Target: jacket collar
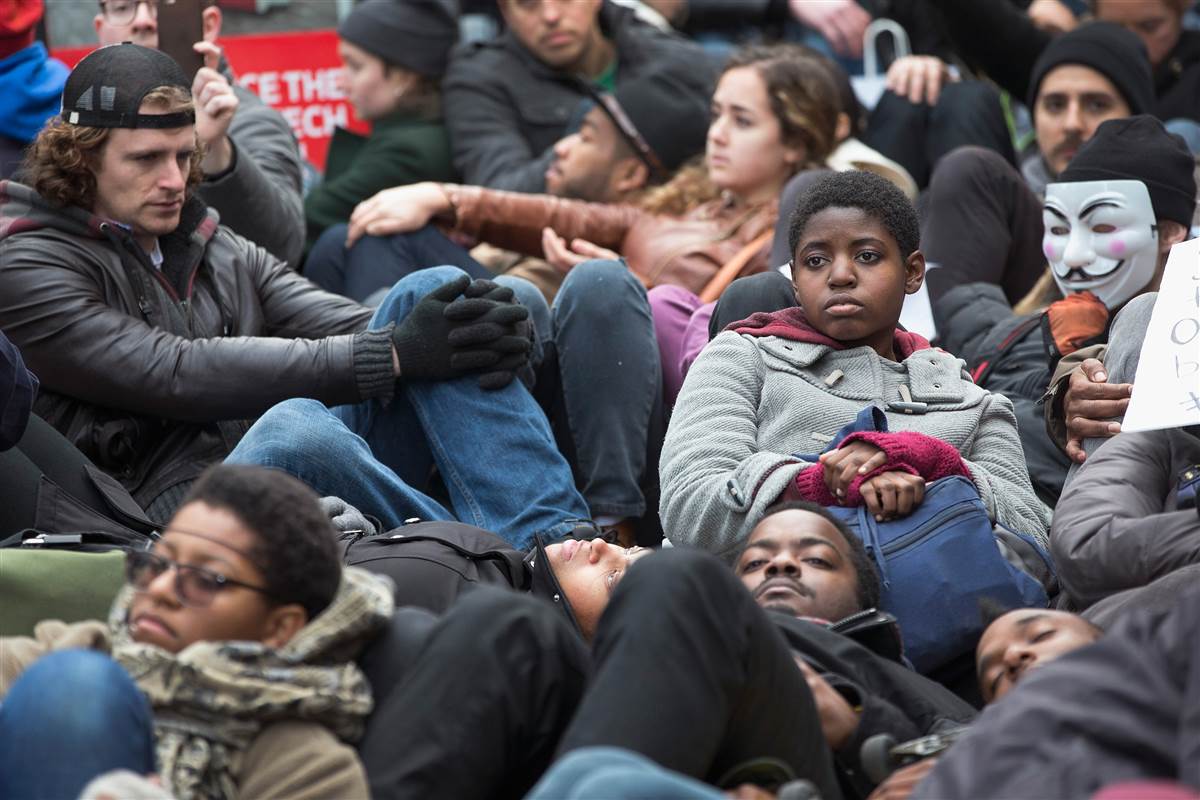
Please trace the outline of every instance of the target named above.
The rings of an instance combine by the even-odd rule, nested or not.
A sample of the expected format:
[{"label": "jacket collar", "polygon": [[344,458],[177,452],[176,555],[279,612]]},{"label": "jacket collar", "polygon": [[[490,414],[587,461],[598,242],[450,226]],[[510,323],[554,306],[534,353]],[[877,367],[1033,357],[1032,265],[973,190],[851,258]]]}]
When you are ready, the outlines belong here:
[{"label": "jacket collar", "polygon": [[[758,337],[773,336],[793,341],[824,346],[834,350],[847,350],[845,343],[827,336],[813,327],[807,319],[801,308],[794,307],[774,312],[759,312],[744,320],[730,324],[726,329],[740,334]],[[899,360],[904,361],[916,351],[931,348],[928,340],[918,334],[897,328],[894,333],[893,345]]]},{"label": "jacket collar", "polygon": [[582,631],[564,592],[553,571],[549,566],[549,561],[544,548],[548,543],[541,534],[536,534],[534,547],[526,554],[524,561],[529,579],[528,591],[533,595],[551,602],[565,617],[573,629],[582,637]]}]

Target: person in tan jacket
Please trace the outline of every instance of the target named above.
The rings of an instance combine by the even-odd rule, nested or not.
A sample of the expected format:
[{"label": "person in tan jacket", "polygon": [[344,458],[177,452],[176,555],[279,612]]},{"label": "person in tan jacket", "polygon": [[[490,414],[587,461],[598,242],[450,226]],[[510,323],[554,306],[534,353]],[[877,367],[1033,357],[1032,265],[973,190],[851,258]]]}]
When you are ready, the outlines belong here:
[{"label": "person in tan jacket", "polygon": [[[117,596],[107,623],[44,621],[31,638],[0,639],[0,797],[75,797],[91,779],[114,770],[128,770],[158,782],[173,798],[364,798],[369,795],[362,765],[350,744],[360,736],[373,702],[365,676],[349,659],[390,620],[393,602],[389,584],[355,568],[341,568],[329,523],[311,490],[283,472],[256,467],[222,465],[205,472],[152,548],[128,553],[126,588]],[[29,743],[54,742],[44,755],[30,757]]]}]

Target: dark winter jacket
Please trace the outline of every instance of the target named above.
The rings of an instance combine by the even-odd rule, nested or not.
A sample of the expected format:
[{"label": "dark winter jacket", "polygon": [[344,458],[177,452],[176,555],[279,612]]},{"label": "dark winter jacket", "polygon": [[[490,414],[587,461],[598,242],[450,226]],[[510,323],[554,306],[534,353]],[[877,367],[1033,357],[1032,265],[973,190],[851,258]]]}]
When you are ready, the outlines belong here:
[{"label": "dark winter jacket", "polygon": [[1021,441],[1033,486],[1043,502],[1053,506],[1062,491],[1070,461],[1046,433],[1041,400],[1047,391],[1055,362],[1045,344],[1041,313],[1023,316],[1015,315],[1001,288],[989,283],[972,283],[953,288],[935,302],[933,310],[942,348],[964,359],[977,383],[988,390],[1006,396],[1012,401]]},{"label": "dark winter jacket", "polygon": [[29,418],[38,387],[38,379],[26,368],[20,352],[12,342],[0,330],[0,452],[11,448],[21,439]]},{"label": "dark winter jacket", "polygon": [[1200,464],[1200,439],[1178,428],[1154,431],[1123,433],[1104,443],[1082,466],[1061,498],[1053,522],[1050,544],[1063,588],[1073,605],[1082,609],[1118,591],[1146,585],[1171,572],[1190,565],[1200,565],[1200,518],[1195,507],[1177,508],[1177,485],[1183,470]]},{"label": "dark winter jacket", "polygon": [[[581,101],[589,96],[586,82],[578,76],[559,72],[533,57],[508,30],[493,40],[463,44],[455,52],[442,84],[445,117],[450,136],[455,165],[466,184],[513,191],[538,193],[544,191],[544,173],[553,158],[552,146],[565,132]],[[711,95],[715,74],[711,61],[701,46],[637,20],[633,11],[606,2],[598,13],[602,33],[615,45],[618,83],[665,64],[692,78],[692,89],[705,104]]]},{"label": "dark winter jacket", "polygon": [[424,181],[452,181],[454,177],[446,131],[440,118],[403,111],[375,122],[368,138],[341,128],[336,129],[328,152],[324,180],[310,191],[304,202],[309,245],[328,227],[348,221],[356,205],[384,189]]},{"label": "dark winter jacket", "polygon": [[1200,628],[1200,592],[1193,588],[1170,611],[1130,615],[1095,643],[1028,673],[1014,690],[989,706],[966,734],[943,755],[934,771],[916,787],[911,800],[1043,798],[1086,800],[1104,787],[1118,782],[1161,779],[1179,782],[1193,791],[1200,790]]},{"label": "dark winter jacket", "polygon": [[396,607],[412,606],[427,609],[439,615],[447,611],[461,594],[481,585],[491,585],[538,596],[558,606],[577,631],[578,625],[552,571],[548,568],[544,550],[545,544],[539,537],[530,551],[518,551],[498,535],[463,523],[447,521],[415,522],[388,532],[369,536],[353,533],[341,534],[343,562],[391,577],[396,586],[394,597]]},{"label": "dark winter jacket", "polygon": [[164,490],[194,478],[207,465],[224,458],[253,419],[278,402],[295,397],[313,397],[333,405],[390,396],[394,388],[389,330],[364,332],[373,310],[317,288],[259,247],[217,224],[216,216],[194,197],[185,204],[179,228],[158,240],[165,260],[160,272],[124,228],[76,207],[54,208],[27,186],[0,181],[0,326],[18,347],[43,386],[34,410],[62,433],[98,466],[119,479],[144,508]]},{"label": "dark winter jacket", "polygon": [[864,773],[859,758],[862,744],[875,734],[888,734],[901,742],[936,733],[943,733],[970,723],[976,716],[975,709],[944,687],[887,656],[871,650],[855,638],[838,631],[838,626],[830,628],[784,613],[772,612],[770,616],[791,648],[853,705],[862,709],[859,724],[850,740],[833,755],[848,797],[865,796],[873,786]]}]

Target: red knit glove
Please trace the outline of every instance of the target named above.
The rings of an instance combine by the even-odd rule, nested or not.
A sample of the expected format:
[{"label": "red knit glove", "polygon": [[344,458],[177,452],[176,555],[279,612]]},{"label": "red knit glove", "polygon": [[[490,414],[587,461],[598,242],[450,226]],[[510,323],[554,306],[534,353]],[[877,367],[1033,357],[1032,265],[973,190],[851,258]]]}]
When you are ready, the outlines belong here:
[{"label": "red knit glove", "polygon": [[[878,447],[885,453],[887,460],[883,465],[863,475],[856,476],[851,484],[841,505],[856,507],[863,502],[860,489],[862,483],[884,472],[901,471],[920,476],[928,483],[954,474],[970,478],[970,474],[957,449],[940,439],[916,432],[897,432],[893,433],[866,431],[852,434],[839,443],[839,448],[854,441],[863,441]],[[781,495],[780,500],[805,500],[825,506],[838,505],[840,501],[828,490],[823,477],[823,465],[818,463],[803,470]]]}]

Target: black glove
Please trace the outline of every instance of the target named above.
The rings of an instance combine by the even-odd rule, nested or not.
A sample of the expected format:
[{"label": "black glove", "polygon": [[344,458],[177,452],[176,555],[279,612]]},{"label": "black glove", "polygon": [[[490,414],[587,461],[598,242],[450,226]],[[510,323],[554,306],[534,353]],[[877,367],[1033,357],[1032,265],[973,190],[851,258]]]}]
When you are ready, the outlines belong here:
[{"label": "black glove", "polygon": [[[465,348],[488,342],[488,347],[505,354],[498,362],[477,367],[486,370],[479,376],[479,386],[486,390],[501,389],[511,383],[518,370],[526,364],[534,333],[526,309],[513,300],[513,290],[486,279],[476,279],[470,284],[461,297],[454,300],[445,311],[447,318],[473,321],[451,334],[451,344]],[[456,363],[475,368],[475,357],[464,354]]]},{"label": "black glove", "polygon": [[510,289],[504,302],[486,295],[493,293],[503,297],[502,288],[488,282],[492,289],[480,287],[470,305],[453,306],[472,285],[468,276],[463,275],[435,290],[421,299],[406,318],[392,333],[401,377],[407,380],[446,380],[485,370],[480,383],[485,388],[497,388],[493,373],[515,370],[526,362],[531,344],[526,331],[528,310],[511,300]]}]

